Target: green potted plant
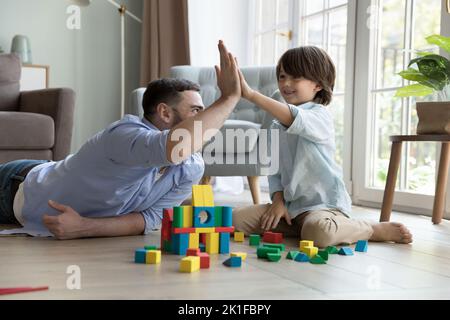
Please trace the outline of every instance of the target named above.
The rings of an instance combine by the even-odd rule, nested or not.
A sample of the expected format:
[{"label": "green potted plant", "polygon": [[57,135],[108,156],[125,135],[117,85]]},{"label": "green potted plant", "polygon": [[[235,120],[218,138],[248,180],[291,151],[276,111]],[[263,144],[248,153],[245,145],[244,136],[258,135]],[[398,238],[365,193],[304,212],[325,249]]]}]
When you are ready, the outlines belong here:
[{"label": "green potted plant", "polygon": [[[444,56],[430,52],[418,52],[419,57],[409,61],[408,69],[398,73],[402,78],[416,83],[408,85],[397,90],[396,97],[422,97],[434,95],[433,102],[417,102],[416,107],[419,120],[417,130],[417,134],[450,134],[450,98],[449,94],[450,84],[450,61]],[[427,43],[438,46],[450,54],[450,38],[439,35],[433,35],[426,38]]]}]

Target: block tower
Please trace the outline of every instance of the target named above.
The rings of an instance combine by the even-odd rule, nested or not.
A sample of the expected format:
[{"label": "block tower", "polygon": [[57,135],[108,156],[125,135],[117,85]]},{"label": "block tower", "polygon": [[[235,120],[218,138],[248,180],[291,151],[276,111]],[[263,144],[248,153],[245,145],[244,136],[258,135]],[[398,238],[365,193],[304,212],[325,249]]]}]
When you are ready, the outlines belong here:
[{"label": "block tower", "polygon": [[232,222],[232,208],[223,206],[214,206],[213,192],[211,185],[194,185],[192,188],[192,206],[181,206],[163,210],[163,217],[161,233],[161,250],[179,255],[186,255],[188,249],[199,249],[210,254],[229,254],[230,234],[235,231]]}]

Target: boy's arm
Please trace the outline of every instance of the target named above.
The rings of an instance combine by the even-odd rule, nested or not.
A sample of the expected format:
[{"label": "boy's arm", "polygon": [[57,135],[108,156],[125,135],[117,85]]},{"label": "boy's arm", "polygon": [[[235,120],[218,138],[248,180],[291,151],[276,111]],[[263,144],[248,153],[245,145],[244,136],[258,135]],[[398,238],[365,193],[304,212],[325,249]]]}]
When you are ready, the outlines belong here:
[{"label": "boy's arm", "polygon": [[242,94],[243,97],[261,108],[272,115],[275,118],[283,125],[286,127],[290,127],[294,120],[293,116],[288,105],[275,100],[264,95],[255,90],[251,89],[248,85],[241,71],[239,69],[239,74],[240,78]]}]

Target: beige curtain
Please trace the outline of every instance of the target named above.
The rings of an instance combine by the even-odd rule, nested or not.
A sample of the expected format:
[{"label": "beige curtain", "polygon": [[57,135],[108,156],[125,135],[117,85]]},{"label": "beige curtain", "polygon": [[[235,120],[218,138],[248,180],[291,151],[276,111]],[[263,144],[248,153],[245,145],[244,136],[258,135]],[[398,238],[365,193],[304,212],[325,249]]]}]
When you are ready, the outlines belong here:
[{"label": "beige curtain", "polygon": [[186,65],[190,64],[189,47],[188,21],[187,0],[144,0],[143,17],[141,59],[141,85],[146,86],[151,81],[160,78],[169,76],[170,67],[177,65]]}]

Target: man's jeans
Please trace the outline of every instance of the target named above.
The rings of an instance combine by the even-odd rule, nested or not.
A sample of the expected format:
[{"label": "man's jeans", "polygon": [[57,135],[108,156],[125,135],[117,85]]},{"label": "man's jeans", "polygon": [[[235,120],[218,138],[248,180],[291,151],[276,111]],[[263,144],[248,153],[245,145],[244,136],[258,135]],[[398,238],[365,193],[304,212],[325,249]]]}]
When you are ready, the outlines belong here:
[{"label": "man's jeans", "polygon": [[13,204],[14,200],[11,194],[11,187],[14,180],[23,180],[23,178],[17,175],[25,169],[31,166],[42,164],[49,161],[43,160],[18,160],[10,162],[4,164],[0,164],[0,224],[19,224],[15,217],[13,209]]}]

